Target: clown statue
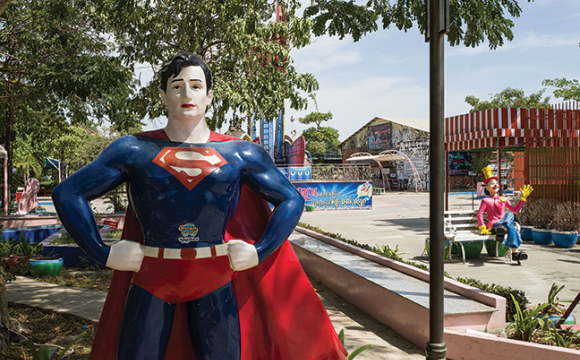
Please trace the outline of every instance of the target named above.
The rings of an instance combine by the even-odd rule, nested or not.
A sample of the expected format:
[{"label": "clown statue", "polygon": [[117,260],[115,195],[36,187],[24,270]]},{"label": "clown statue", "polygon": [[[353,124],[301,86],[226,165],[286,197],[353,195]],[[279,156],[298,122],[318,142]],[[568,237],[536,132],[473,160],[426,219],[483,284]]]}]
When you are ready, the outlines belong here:
[{"label": "clown statue", "polygon": [[[522,242],[521,237],[514,224],[514,215],[520,211],[533,189],[530,185],[525,185],[521,192],[520,198],[515,207],[505,198],[498,195],[500,187],[498,178],[492,175],[492,171],[490,167],[483,168],[486,179],[483,183],[485,184],[485,192],[488,196],[482,200],[477,216],[479,228],[482,235],[489,235],[495,233],[497,241],[502,242],[507,233],[507,239],[506,246],[510,249],[511,259],[515,261],[526,260],[529,256],[523,251],[516,251]],[[483,215],[487,211],[487,227],[484,222]],[[506,207],[510,212],[506,213]]]},{"label": "clown statue", "polygon": [[[160,95],[168,111],[168,123],[164,129],[121,137],[109,145],[96,160],[76,172],[54,189],[53,199],[60,218],[70,235],[92,259],[115,270],[91,353],[91,360],[159,360],[346,359],[346,354],[318,297],[302,270],[287,238],[296,226],[304,206],[304,201],[296,189],[276,167],[264,149],[256,144],[210,131],[205,122],[205,111],[212,102],[214,78],[202,57],[182,51],[167,62],[160,72]],[[102,196],[123,183],[127,184],[129,202],[121,241],[112,247],[103,243],[89,201]],[[270,213],[268,202],[275,207]]]}]

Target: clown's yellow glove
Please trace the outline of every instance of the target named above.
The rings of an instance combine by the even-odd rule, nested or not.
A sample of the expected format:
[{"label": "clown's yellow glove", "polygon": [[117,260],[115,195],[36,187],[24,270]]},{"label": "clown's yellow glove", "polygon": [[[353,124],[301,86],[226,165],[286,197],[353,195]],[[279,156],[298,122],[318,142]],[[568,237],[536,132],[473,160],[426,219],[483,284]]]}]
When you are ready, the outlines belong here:
[{"label": "clown's yellow glove", "polygon": [[533,189],[531,185],[524,185],[523,189],[520,189],[520,200],[525,202],[531,193],[532,193]]},{"label": "clown's yellow glove", "polygon": [[481,235],[491,235],[491,231],[486,227],[488,226],[483,225],[479,227]]}]

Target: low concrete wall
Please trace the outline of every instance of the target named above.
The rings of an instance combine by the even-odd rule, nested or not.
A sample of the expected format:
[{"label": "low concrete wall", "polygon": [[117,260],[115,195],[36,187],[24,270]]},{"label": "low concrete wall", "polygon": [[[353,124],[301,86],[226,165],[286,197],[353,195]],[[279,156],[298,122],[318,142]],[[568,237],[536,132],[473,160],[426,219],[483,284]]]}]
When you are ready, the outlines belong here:
[{"label": "low concrete wall", "polygon": [[[498,310],[484,323],[483,328],[489,329],[505,327],[506,305],[506,300],[504,297],[492,294],[486,292],[451,279],[444,278],[444,286],[446,290],[450,291],[495,308]],[[422,280],[428,282],[430,276],[429,272],[386,258],[374,253],[332,238],[297,226],[296,230],[314,238],[370,260],[398,271]],[[462,323],[462,319],[449,317],[445,319],[445,326],[450,327],[465,328],[466,324]],[[470,327],[474,328],[473,323]]]},{"label": "low concrete wall", "polygon": [[379,321],[390,326],[401,335],[420,347],[424,347],[428,339],[429,310],[397,294],[387,290],[349,271],[302,248],[298,245],[292,244],[305,272],[314,278],[321,279],[324,284],[344,298],[352,303]]},{"label": "low concrete wall", "polygon": [[[56,216],[30,215],[26,215],[24,216],[0,216],[0,224],[5,228],[25,227],[34,226],[52,225],[61,224],[60,219]],[[111,218],[118,222],[118,228],[123,228],[125,219],[125,213],[121,214],[100,214],[96,216],[98,224],[102,224],[103,220]]]},{"label": "low concrete wall", "polygon": [[[483,360],[508,358],[512,360],[580,360],[580,351],[545,345],[496,337],[492,335],[467,333],[466,328],[475,329],[482,328],[476,323],[485,323],[488,329],[505,327],[505,298],[486,292],[446,278],[445,289],[488,305],[496,307],[498,311],[490,318],[470,317],[468,325],[459,317],[455,318],[446,316],[444,321],[445,333],[444,338],[447,348],[447,360]],[[340,289],[339,294],[378,320],[390,326],[401,335],[421,347],[425,347],[429,337],[429,310],[411,303],[373,283],[303,249],[298,244],[292,244],[306,272],[313,277],[319,278],[332,289]],[[296,230],[319,240],[396,270],[429,282],[429,273],[421,270],[383,257],[373,253],[300,227]]]},{"label": "low concrete wall", "polygon": [[503,359],[518,360],[576,360],[580,359],[580,351],[558,347],[494,337],[487,336],[455,331],[450,329],[445,329],[444,339],[447,346],[447,359],[476,360]]}]

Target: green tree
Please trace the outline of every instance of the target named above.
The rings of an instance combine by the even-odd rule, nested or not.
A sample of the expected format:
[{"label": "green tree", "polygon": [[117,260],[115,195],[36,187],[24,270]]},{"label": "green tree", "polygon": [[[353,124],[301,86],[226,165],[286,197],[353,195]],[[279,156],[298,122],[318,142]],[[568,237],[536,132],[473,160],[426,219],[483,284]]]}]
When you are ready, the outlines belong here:
[{"label": "green tree", "polygon": [[124,102],[129,103],[135,85],[132,66],[124,66],[115,54],[115,48],[106,35],[107,29],[104,17],[85,1],[12,0],[5,10],[0,25],[0,141],[7,148],[11,168],[16,140],[24,134],[32,135],[34,155],[40,159],[50,150],[42,147],[47,141],[58,137],[60,131],[72,123],[97,123],[107,120],[117,122],[121,120],[116,112],[126,112],[127,107],[121,108],[113,106]]},{"label": "green tree", "polygon": [[311,154],[319,157],[324,155],[328,151],[336,151],[340,153],[338,147],[341,143],[338,139],[339,133],[337,129],[330,127],[320,127],[321,123],[330,120],[334,117],[331,112],[325,113],[321,113],[319,110],[315,94],[310,94],[309,96],[314,102],[316,111],[309,114],[302,118],[297,119],[299,122],[306,125],[315,124],[317,127],[311,127],[303,131],[302,135],[306,142],[306,148]]},{"label": "green tree", "polygon": [[[421,33],[425,33],[425,0],[369,0],[363,5],[357,5],[353,0],[318,0],[305,10],[304,16],[314,20],[313,32],[317,37],[326,34],[333,36],[339,36],[341,40],[347,35],[351,35],[354,41],[358,41],[364,35],[378,30],[378,23],[381,23],[383,29],[388,29],[392,24],[400,30],[406,31],[416,25]],[[462,43],[466,46],[474,47],[487,40],[491,50],[503,45],[505,39],[511,41],[513,37],[512,29],[514,25],[513,21],[507,18],[506,11],[511,17],[518,18],[522,12],[518,4],[518,0],[449,0],[450,20],[450,31],[448,35],[448,40],[453,47]]]},{"label": "green tree", "polygon": [[333,118],[332,112],[324,113],[319,112],[318,106],[315,94],[310,94],[309,97],[313,100],[315,105],[316,111],[309,114],[302,118],[299,118],[298,121],[303,124],[308,125],[312,124],[316,124],[316,129],[320,131],[320,126],[322,122],[330,120]]},{"label": "green tree", "polygon": [[[126,134],[115,131],[113,128],[106,128],[97,131],[94,133],[86,137],[84,141],[77,147],[73,157],[68,161],[69,169],[69,173],[73,173],[89,163],[95,160],[102,151],[115,139]],[[131,134],[139,131],[130,131]]]},{"label": "green tree", "polygon": [[221,127],[231,113],[243,115],[265,115],[267,119],[275,119],[287,98],[292,108],[299,110],[306,107],[308,101],[300,95],[302,91],[309,93],[318,88],[318,84],[312,75],[298,73],[292,64],[288,49],[304,47],[310,43],[310,20],[294,16],[300,2],[294,0],[280,1],[283,12],[283,21],[271,21],[275,11],[274,3],[266,0],[234,0],[225,2],[220,0],[199,1],[194,3],[179,1],[109,1],[95,2],[115,27],[114,35],[122,58],[127,63],[149,63],[155,72],[155,78],[143,87],[139,94],[141,115],[147,115],[153,119],[165,114],[166,110],[159,98],[159,88],[158,71],[168,58],[181,50],[197,53],[207,61],[214,75],[214,99],[207,117],[208,125],[213,129]]},{"label": "green tree", "polygon": [[542,100],[542,96],[545,91],[545,88],[536,93],[533,93],[526,97],[524,90],[520,89],[514,89],[509,87],[499,93],[495,94],[490,94],[492,100],[488,101],[480,101],[480,99],[470,95],[465,98],[465,102],[472,106],[471,112],[475,112],[483,110],[498,108],[549,108],[552,106],[549,103],[550,97],[546,97]]},{"label": "green tree", "polygon": [[569,80],[565,78],[557,79],[559,78],[551,80],[547,79],[543,81],[542,86],[552,86],[558,88],[553,92],[555,97],[561,98],[565,101],[570,100],[575,100],[580,101],[580,85],[579,81],[575,79]]},{"label": "green tree", "polygon": [[335,151],[339,152],[338,146],[340,145],[340,141],[338,140],[339,132],[337,129],[330,127],[321,127],[317,129],[313,127],[303,131],[302,135],[305,139],[306,143],[306,149],[313,155],[318,156],[322,156],[329,151]]},{"label": "green tree", "polygon": [[33,170],[35,176],[40,177],[42,172],[42,163],[30,152],[23,149],[18,149],[15,153],[14,167],[21,170],[23,174],[23,180],[26,184],[26,180],[30,177],[30,170]]}]

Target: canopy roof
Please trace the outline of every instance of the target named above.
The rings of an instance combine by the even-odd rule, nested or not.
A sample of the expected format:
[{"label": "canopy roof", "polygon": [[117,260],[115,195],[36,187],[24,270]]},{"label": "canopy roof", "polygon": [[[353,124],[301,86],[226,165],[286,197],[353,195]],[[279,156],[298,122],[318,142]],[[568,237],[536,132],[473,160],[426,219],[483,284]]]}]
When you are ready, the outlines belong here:
[{"label": "canopy roof", "polygon": [[393,154],[382,154],[384,155],[378,154],[380,155],[367,155],[351,157],[345,161],[359,161],[370,160],[383,162],[384,161],[404,161],[409,159],[407,158],[399,155]]}]

